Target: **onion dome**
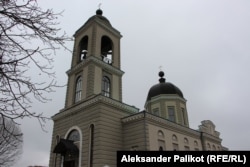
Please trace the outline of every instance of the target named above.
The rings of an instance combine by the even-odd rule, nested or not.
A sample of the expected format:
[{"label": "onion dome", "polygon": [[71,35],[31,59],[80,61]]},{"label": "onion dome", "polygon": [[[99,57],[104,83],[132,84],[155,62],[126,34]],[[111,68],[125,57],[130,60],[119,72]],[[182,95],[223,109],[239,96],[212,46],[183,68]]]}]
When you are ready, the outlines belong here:
[{"label": "onion dome", "polygon": [[166,94],[177,95],[181,97],[182,98],[184,98],[182,93],[180,89],[173,84],[169,82],[165,82],[165,78],[163,78],[164,74],[164,72],[162,71],[159,72],[160,80],[159,78],[159,83],[151,87],[148,93],[147,100],[147,101],[152,100],[150,99],[156,96]]}]

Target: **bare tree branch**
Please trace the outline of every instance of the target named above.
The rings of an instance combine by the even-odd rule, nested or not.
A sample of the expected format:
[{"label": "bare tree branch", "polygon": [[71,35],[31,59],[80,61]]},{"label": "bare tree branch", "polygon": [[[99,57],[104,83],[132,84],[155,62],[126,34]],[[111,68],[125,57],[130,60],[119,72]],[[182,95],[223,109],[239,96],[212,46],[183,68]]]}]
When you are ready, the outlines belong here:
[{"label": "bare tree branch", "polygon": [[19,127],[19,126],[14,123],[9,119],[6,118],[0,113],[0,157],[0,166],[10,167],[11,166],[18,160],[22,152],[22,150],[23,136]]},{"label": "bare tree branch", "polygon": [[[63,48],[68,50],[65,46],[65,42],[72,40],[65,33],[61,33],[61,29],[58,26],[57,18],[63,13],[56,13],[51,9],[44,10],[39,7],[37,1],[31,0],[2,0],[0,3],[0,115],[3,120],[8,119],[13,123],[18,124],[16,120],[19,118],[24,118],[26,117],[38,119],[42,128],[48,118],[42,115],[42,113],[31,112],[32,103],[34,100],[45,103],[51,100],[47,97],[48,93],[53,92],[55,88],[60,86],[56,82],[55,74],[53,70],[53,56],[58,48]],[[46,81],[31,78],[31,71],[36,71],[37,70],[40,78],[46,78]],[[5,127],[4,130],[8,130]]]}]

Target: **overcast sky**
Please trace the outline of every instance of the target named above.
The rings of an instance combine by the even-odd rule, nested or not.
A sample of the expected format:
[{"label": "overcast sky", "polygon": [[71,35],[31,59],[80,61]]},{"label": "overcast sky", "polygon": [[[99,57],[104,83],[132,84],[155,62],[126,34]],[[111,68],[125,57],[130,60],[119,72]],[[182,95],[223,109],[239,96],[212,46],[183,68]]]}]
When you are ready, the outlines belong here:
[{"label": "overcast sky", "polygon": [[[54,0],[36,0],[43,9],[52,8],[57,12],[64,10],[63,17],[59,18],[60,23],[59,27],[70,36],[92,16],[98,8],[98,4],[102,3],[101,7],[104,16],[108,18],[114,28],[120,31],[123,36],[121,40],[121,59],[122,69],[125,73],[123,77],[123,102],[143,110],[148,91],[151,86],[158,83],[159,65],[165,73],[166,81],[174,84],[181,89],[187,102],[187,108],[189,116],[190,128],[197,129],[202,120],[211,120],[216,126],[216,130],[220,132],[222,140],[222,145],[227,147],[231,150],[250,150],[250,120],[250,111],[248,106],[250,102],[250,9],[250,0],[156,0],[152,1],[146,0],[128,0],[124,1],[112,0],[74,0],[70,1]],[[21,127],[24,134],[24,148],[22,157],[15,167],[26,167],[30,165],[44,165],[48,167],[53,126],[53,121],[46,123],[47,133],[42,131],[37,120],[24,119]],[[66,88],[57,89],[57,93],[51,93],[52,102],[45,104],[34,103],[32,110],[50,117],[64,107]],[[56,53],[55,62],[55,69],[59,83],[66,84],[67,80],[66,72],[70,67],[72,54],[62,49]],[[73,47],[73,41],[66,44],[71,50]]]}]

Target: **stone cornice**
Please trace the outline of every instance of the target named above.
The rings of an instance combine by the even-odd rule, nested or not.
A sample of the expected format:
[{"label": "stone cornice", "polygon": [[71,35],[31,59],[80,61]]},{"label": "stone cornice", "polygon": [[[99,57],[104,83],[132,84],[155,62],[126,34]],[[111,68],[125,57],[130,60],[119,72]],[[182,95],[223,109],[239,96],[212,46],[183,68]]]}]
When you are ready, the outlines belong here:
[{"label": "stone cornice", "polygon": [[80,102],[68,108],[63,108],[65,109],[60,110],[60,112],[51,117],[53,118],[51,119],[55,120],[74,114],[82,110],[83,109],[98,103],[104,103],[114,107],[118,108],[118,109],[128,113],[133,114],[139,112],[139,109],[121,102],[115,100],[104,96],[102,95],[97,95],[93,97],[84,101],[80,101]]},{"label": "stone cornice", "polygon": [[93,62],[97,65],[109,71],[111,71],[116,74],[120,76],[121,76],[125,73],[124,72],[113,66],[109,64],[108,64],[101,60],[96,57],[96,56],[91,55],[89,56],[81,62],[66,72],[68,75],[72,75],[71,74],[76,72],[88,64],[88,63]]},{"label": "stone cornice", "polygon": [[155,97],[152,98],[151,101],[152,102],[160,100],[179,100],[183,102],[186,102],[187,100],[177,95],[170,95],[162,94],[160,95],[159,95]]},{"label": "stone cornice", "polygon": [[186,103],[187,100],[177,95],[162,94],[154,97],[150,100],[145,103],[145,108],[148,104],[153,103],[156,101],[163,100],[179,100],[185,103]]},{"label": "stone cornice", "polygon": [[218,139],[220,143],[222,140],[221,138],[214,136],[205,132],[201,132],[199,133],[203,133],[203,138],[210,140],[212,140],[216,142],[218,142]]},{"label": "stone cornice", "polygon": [[166,127],[170,127],[171,128],[175,130],[173,131],[178,131],[182,133],[186,133],[191,134],[195,136],[200,135],[200,132],[181,125],[175,123],[168,120],[154,115],[147,112],[142,112],[126,117],[122,118],[122,123],[126,123],[124,124],[135,121],[142,119],[145,119],[150,122],[160,124]]}]

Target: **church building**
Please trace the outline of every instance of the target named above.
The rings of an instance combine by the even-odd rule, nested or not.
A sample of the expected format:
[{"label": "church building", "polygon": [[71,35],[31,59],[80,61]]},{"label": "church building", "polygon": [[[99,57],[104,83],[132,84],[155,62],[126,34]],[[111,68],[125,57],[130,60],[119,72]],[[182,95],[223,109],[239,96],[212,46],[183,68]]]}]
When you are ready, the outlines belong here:
[{"label": "church building", "polygon": [[182,92],[176,85],[165,81],[163,70],[159,72],[159,81],[149,89],[145,104],[145,109],[142,111],[135,107],[124,103],[122,99],[122,77],[124,73],[121,69],[120,41],[122,36],[119,31],[114,28],[106,17],[104,17],[101,9],[98,9],[95,15],[89,18],[74,34],[74,44],[71,67],[67,72],[68,79],[65,103],[65,107],[52,117],[54,124],[51,147],[49,167],[101,167],[105,166],[116,167],[116,154],[117,150],[152,151],[192,150],[202,151],[213,150],[228,150],[221,143],[220,133],[215,130],[215,126],[211,120],[203,120],[198,130],[190,129],[186,101]]}]

